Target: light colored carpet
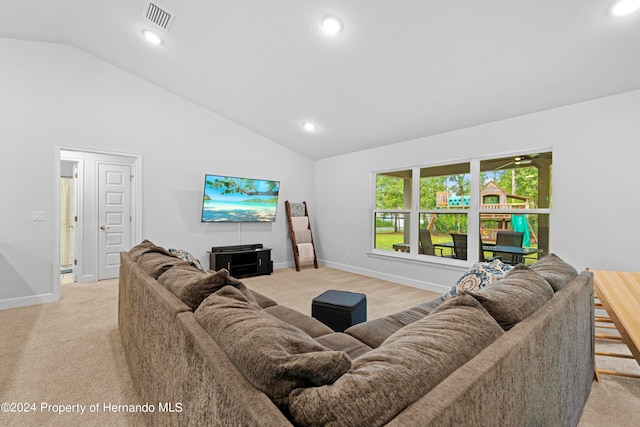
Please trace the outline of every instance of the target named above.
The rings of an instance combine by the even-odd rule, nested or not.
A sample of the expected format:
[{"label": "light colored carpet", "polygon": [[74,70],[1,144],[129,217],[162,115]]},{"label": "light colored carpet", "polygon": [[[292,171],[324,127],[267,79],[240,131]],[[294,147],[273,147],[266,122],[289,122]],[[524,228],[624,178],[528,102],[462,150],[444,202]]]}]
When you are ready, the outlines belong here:
[{"label": "light colored carpet", "polygon": [[[89,284],[63,284],[61,302],[30,307],[0,311],[0,402],[36,404],[36,412],[24,413],[0,413],[0,426],[83,426],[87,425],[140,426],[143,422],[142,415],[105,411],[104,404],[126,405],[140,403],[135,395],[117,328],[117,280],[110,280]],[[309,314],[313,297],[328,289],[339,289],[367,293],[368,319],[392,313],[433,297],[434,293],[327,268],[304,268],[299,274],[292,269],[277,270],[273,275],[243,279],[248,286],[290,307]],[[580,422],[579,427],[622,426],[637,426],[640,418],[640,379],[605,376],[600,384],[594,382],[592,392]],[[600,367],[640,373],[640,368],[634,361],[598,357]],[[53,405],[85,405],[85,414],[75,412],[57,414],[52,406],[43,408],[43,404]],[[78,406],[71,406],[65,409],[78,409]],[[608,347],[621,346],[614,343]]]},{"label": "light colored carpet", "polygon": [[[602,374],[600,383],[594,381],[589,399],[583,413],[578,427],[606,426],[615,427],[635,427],[640,425],[640,378],[631,378]],[[637,375],[640,375],[640,367],[634,359],[615,358],[596,355],[596,363],[599,369],[605,369]],[[596,351],[625,354],[632,354],[624,343],[604,339],[596,339]],[[619,335],[616,330],[596,328],[596,333],[602,333],[612,335]],[[606,315],[605,311],[596,309],[596,315]]]},{"label": "light colored carpet", "polygon": [[[0,401],[22,405],[27,404],[30,412],[14,413],[0,412],[0,426],[68,426],[72,425],[131,426],[145,425],[140,414],[116,413],[105,411],[103,404],[133,404],[138,403],[125,359],[117,326],[117,279],[87,284],[64,284],[61,288],[61,300],[55,303],[0,311],[0,333],[2,340],[0,351]],[[78,405],[85,405],[85,414],[74,412],[59,413],[55,411],[81,409]],[[91,405],[98,405],[95,412],[90,412]],[[66,407],[52,405],[71,405]]]}]

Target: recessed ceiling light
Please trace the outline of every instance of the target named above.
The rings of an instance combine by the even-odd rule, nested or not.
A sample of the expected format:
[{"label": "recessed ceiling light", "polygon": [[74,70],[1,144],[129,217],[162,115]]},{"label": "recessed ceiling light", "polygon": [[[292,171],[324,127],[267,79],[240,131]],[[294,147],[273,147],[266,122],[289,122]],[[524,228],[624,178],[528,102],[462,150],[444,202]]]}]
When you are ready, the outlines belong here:
[{"label": "recessed ceiling light", "polygon": [[327,16],[322,20],[321,25],[325,33],[333,35],[341,31],[342,27],[342,22],[338,18],[331,16]]},{"label": "recessed ceiling light", "polygon": [[315,131],[317,128],[318,127],[314,124],[310,122],[305,122],[303,125],[303,127],[306,131],[311,132]]},{"label": "recessed ceiling light", "polygon": [[150,43],[156,45],[158,45],[162,43],[162,39],[155,33],[149,30],[143,30],[143,34],[146,40]]},{"label": "recessed ceiling light", "polygon": [[640,0],[621,0],[614,5],[611,10],[612,15],[617,16],[622,16],[630,14],[634,12],[640,8]]}]

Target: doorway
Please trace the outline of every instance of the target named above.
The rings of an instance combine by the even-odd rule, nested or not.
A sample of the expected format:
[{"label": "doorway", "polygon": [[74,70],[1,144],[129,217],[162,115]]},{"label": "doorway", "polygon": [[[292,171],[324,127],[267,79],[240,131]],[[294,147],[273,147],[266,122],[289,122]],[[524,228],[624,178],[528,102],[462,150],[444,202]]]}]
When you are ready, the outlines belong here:
[{"label": "doorway", "polygon": [[54,263],[56,274],[55,284],[71,282],[85,283],[119,277],[119,252],[127,250],[136,242],[141,240],[141,183],[137,176],[141,171],[141,157],[137,155],[81,150],[60,147],[55,151],[58,155],[56,163],[60,181],[55,199],[59,205],[54,211],[57,215],[54,250]]}]

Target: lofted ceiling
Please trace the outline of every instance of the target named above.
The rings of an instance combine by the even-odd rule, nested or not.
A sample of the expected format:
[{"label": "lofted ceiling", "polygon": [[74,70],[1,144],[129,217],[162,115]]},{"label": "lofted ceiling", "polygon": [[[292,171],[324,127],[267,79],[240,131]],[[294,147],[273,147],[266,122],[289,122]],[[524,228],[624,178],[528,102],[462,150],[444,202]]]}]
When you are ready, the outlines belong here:
[{"label": "lofted ceiling", "polygon": [[[460,1],[412,0],[395,1],[381,0],[158,0],[153,2],[175,14],[169,31],[159,31],[164,43],[155,47],[142,39],[142,29],[155,27],[142,14],[147,0],[0,0],[0,37],[69,44],[185,98],[314,160],[476,125],[628,91],[640,89],[640,11],[618,19],[609,13],[614,0]],[[342,20],[343,30],[331,36],[322,32],[320,20],[329,14]],[[301,125],[309,120],[318,126],[314,132],[306,132]]]}]

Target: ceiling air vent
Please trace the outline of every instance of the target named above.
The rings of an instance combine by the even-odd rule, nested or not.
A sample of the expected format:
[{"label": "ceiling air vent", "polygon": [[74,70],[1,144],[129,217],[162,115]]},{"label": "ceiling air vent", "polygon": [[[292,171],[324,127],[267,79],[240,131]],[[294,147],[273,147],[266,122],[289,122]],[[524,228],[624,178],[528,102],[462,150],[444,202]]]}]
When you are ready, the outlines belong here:
[{"label": "ceiling air vent", "polygon": [[156,3],[154,2],[148,1],[145,6],[143,13],[146,19],[147,19],[159,27],[168,32],[174,18],[174,14],[170,12]]}]

